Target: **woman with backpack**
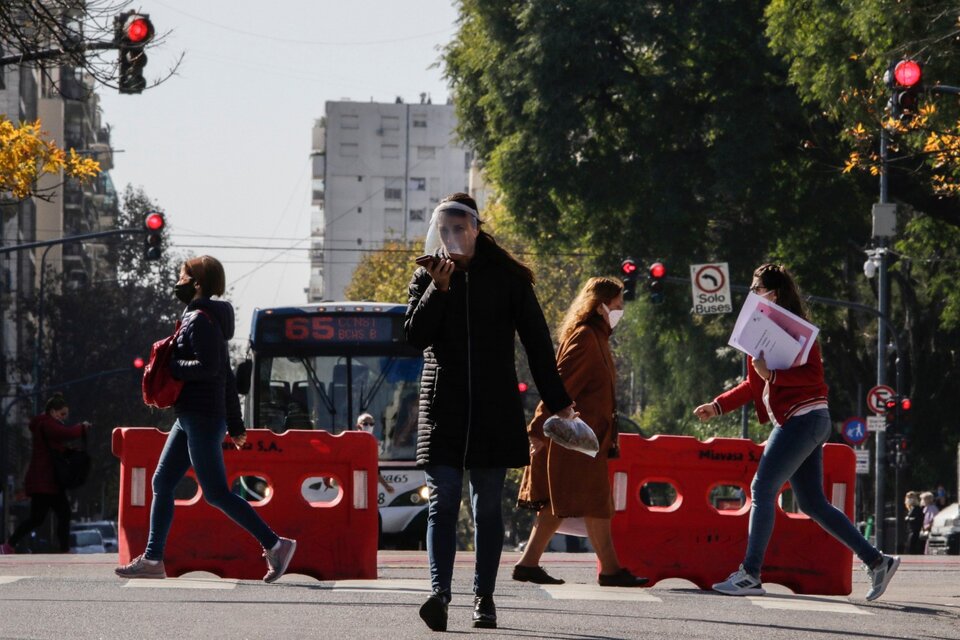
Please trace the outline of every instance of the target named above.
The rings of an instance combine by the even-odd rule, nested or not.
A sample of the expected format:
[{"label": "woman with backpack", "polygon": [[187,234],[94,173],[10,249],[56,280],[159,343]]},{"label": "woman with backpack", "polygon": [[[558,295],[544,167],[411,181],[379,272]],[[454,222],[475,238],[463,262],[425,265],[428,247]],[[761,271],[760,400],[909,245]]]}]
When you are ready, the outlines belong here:
[{"label": "woman with backpack", "polygon": [[182,266],[173,295],[186,306],[175,341],[171,369],[173,377],[184,382],[174,407],[177,419],[170,431],[152,480],[153,500],[151,505],[149,538],[144,553],[114,571],[122,578],[164,578],[163,552],[174,513],[174,489],[192,465],[206,501],[219,509],[258,540],[263,548],[268,570],[263,580],[272,583],[285,573],[296,548],[296,541],[278,537],[245,499],[231,492],[227,483],[222,446],[226,433],[238,449],[244,445],[246,438],[234,376],[230,368],[227,341],[234,335],[234,311],[229,302],[214,299],[210,296],[222,296],[225,290],[225,275],[221,263],[213,257],[202,256],[187,260]]},{"label": "woman with backpack", "polygon": [[54,467],[53,452],[62,452],[66,442],[83,437],[92,424],[85,422],[68,426],[65,421],[69,413],[69,407],[63,395],[55,394],[46,401],[44,413],[34,417],[28,425],[32,435],[32,453],[25,479],[25,491],[30,497],[30,515],[14,532],[6,542],[0,545],[0,554],[14,554],[16,546],[24,537],[41,526],[44,522],[48,511],[53,511],[56,518],[56,533],[59,551],[66,554],[69,550],[69,531],[71,511],[65,488],[58,482]]}]

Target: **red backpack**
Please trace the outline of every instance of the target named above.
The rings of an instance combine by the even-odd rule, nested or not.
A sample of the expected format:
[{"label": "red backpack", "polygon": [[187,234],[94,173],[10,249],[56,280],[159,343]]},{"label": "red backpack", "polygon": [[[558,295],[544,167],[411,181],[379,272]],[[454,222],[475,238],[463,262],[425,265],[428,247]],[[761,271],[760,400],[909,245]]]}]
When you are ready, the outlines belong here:
[{"label": "red backpack", "polygon": [[[175,379],[171,371],[171,365],[176,339],[181,329],[182,321],[178,320],[173,334],[156,342],[152,346],[149,361],[145,366],[142,380],[142,392],[144,404],[158,408],[168,408],[174,405],[184,385],[184,381]],[[213,319],[204,310],[197,310],[213,323]]]}]

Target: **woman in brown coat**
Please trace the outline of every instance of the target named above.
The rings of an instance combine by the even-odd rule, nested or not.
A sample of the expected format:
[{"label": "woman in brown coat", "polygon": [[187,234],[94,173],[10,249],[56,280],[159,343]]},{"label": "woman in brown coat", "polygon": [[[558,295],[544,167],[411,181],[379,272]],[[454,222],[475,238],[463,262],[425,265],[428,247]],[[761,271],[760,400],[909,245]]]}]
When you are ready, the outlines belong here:
[{"label": "woman in brown coat", "polygon": [[649,580],[634,576],[619,564],[612,540],[610,524],[613,508],[607,465],[607,459],[618,443],[615,422],[615,393],[616,373],[609,343],[611,332],[623,313],[623,285],[619,280],[598,277],[588,280],[568,310],[559,330],[558,368],[565,387],[582,419],[593,429],[601,446],[595,458],[560,446],[546,438],[543,432],[544,423],[551,414],[541,402],[528,429],[532,452],[531,463],[525,470],[518,499],[519,506],[537,510],[537,517],[523,555],[513,572],[513,579],[540,584],[562,584],[563,580],[551,577],[539,565],[540,558],[564,519],[570,517],[583,517],[588,536],[600,560],[600,586],[641,586]]}]

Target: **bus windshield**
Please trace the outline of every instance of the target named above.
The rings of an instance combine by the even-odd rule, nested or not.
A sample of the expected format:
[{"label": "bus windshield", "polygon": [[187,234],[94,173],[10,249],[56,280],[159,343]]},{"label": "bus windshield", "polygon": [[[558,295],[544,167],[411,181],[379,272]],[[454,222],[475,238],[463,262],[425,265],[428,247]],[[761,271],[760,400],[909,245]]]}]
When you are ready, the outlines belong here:
[{"label": "bus windshield", "polygon": [[367,413],[373,416],[375,424],[373,434],[380,443],[380,459],[385,460],[411,460],[415,458],[418,411],[418,395],[422,358],[408,355],[287,355],[259,357],[255,394],[258,425],[279,432],[289,429],[321,429],[335,434],[355,428],[359,415]]}]

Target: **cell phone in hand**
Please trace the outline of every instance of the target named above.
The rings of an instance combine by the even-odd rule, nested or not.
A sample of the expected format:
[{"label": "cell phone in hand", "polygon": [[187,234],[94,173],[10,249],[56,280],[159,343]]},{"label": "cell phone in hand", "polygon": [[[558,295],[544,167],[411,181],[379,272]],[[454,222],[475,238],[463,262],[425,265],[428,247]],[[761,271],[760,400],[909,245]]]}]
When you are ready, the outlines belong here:
[{"label": "cell phone in hand", "polygon": [[437,256],[429,255],[423,255],[416,258],[415,261],[416,264],[430,270],[434,269],[438,261]]}]

